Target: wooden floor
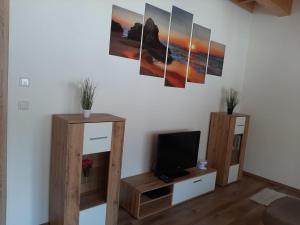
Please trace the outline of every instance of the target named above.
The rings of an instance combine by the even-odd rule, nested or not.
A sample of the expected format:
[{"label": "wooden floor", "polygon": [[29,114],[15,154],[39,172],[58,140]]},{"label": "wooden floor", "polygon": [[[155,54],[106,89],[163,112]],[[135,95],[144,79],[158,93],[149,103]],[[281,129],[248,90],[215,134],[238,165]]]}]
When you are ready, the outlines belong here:
[{"label": "wooden floor", "polygon": [[217,188],[215,192],[192,200],[172,208],[164,212],[154,216],[152,216],[142,220],[137,220],[127,214],[124,210],[120,209],[119,221],[118,225],[263,225],[261,218],[264,211],[265,207],[257,204],[249,200],[252,195],[267,187],[275,189],[275,190],[299,197],[300,195],[289,190],[278,186],[269,184],[265,182],[249,177],[245,176],[243,180],[224,188]]}]

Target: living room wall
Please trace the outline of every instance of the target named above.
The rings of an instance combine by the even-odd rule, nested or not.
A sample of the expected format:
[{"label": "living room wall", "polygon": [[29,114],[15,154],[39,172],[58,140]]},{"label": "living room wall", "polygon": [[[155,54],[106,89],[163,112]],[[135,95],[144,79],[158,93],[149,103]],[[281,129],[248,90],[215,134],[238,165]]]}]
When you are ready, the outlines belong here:
[{"label": "living room wall", "polygon": [[299,24],[300,16],[300,1],[294,1],[293,12],[291,17],[278,18],[270,15],[262,9],[255,13],[251,27],[251,33],[248,58],[247,62],[242,105],[242,110],[252,115],[248,144],[247,146],[245,168],[249,172],[300,189],[300,180],[299,176],[300,160],[300,154],[299,145],[300,135],[299,131],[300,121],[298,118],[300,113],[300,91],[299,87],[300,79],[299,75],[300,67],[299,59],[300,57],[300,46],[299,42],[300,30]]},{"label": "living room wall", "polygon": [[[208,76],[205,85],[188,84],[186,89],[165,88],[163,79],[143,76],[139,76],[139,62],[108,55],[112,3],[143,14],[146,2],[137,0],[107,0],[103,1],[61,0],[26,0],[11,0],[11,17],[9,83],[8,134],[8,191],[7,224],[36,225],[48,221],[48,203],[51,130],[51,115],[59,113],[80,113],[77,83],[85,77],[91,77],[98,85],[94,112],[106,112],[127,118],[123,160],[122,177],[148,171],[151,165],[153,133],[186,129],[202,130],[199,158],[205,158],[210,112],[222,109],[221,104],[222,88],[231,87],[241,91],[243,83],[251,19],[251,15],[227,1],[217,0],[203,0],[199,1],[189,0],[151,0],[147,2],[169,11],[175,5],[194,14],[194,22],[212,29],[212,39],[227,44],[223,78]],[[19,77],[30,77],[30,88],[19,88]],[[18,101],[29,101],[29,110],[18,111]]]}]

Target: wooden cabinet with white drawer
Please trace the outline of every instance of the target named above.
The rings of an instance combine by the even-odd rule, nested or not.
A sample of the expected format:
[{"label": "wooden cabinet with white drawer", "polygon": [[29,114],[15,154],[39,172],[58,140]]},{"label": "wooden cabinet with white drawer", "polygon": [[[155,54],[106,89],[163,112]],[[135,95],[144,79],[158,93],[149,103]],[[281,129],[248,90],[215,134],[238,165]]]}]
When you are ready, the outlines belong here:
[{"label": "wooden cabinet with white drawer", "polygon": [[176,183],[174,185],[173,196],[172,201],[172,205],[176,205],[177,204],[204,194],[207,193],[211,192],[215,189],[216,173],[217,172],[213,172],[208,174],[190,179]]},{"label": "wooden cabinet with white drawer", "polygon": [[213,168],[217,169],[217,179],[216,183],[219,185],[224,186],[239,180],[242,178],[243,166],[248,133],[249,124],[250,116],[242,114],[237,114],[229,115],[223,112],[216,112],[211,114],[210,128],[207,152],[207,157],[208,165]]},{"label": "wooden cabinet with white drawer", "polygon": [[93,114],[88,120],[78,113],[71,115],[53,115],[52,137],[51,160],[50,195],[50,224],[69,225],[117,225],[119,205],[119,191],[121,171],[121,163],[125,124],[125,119],[107,114]]},{"label": "wooden cabinet with white drawer", "polygon": [[186,170],[190,173],[185,176],[174,179],[171,183],[166,183],[161,180],[151,172],[138,175],[122,179],[121,184],[121,189],[120,202],[121,206],[133,216],[138,219],[141,219],[153,215],[169,208],[175,205],[210,192],[214,191],[216,178],[216,170],[209,168],[206,170],[200,170],[197,168],[191,168]]}]

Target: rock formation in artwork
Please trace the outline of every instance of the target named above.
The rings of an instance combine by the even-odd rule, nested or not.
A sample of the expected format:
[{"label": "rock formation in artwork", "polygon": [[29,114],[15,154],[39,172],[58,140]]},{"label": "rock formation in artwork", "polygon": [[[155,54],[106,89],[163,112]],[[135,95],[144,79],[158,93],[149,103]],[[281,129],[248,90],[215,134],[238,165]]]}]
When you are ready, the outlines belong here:
[{"label": "rock formation in artwork", "polygon": [[123,33],[123,29],[121,25],[119,24],[121,23],[118,23],[113,20],[112,19],[111,27],[111,31],[114,32]]},{"label": "rock formation in artwork", "polygon": [[138,23],[135,23],[133,27],[132,26],[128,32],[128,36],[127,38],[131,40],[140,41],[141,41],[142,31],[142,26],[143,28],[142,24]]},{"label": "rock formation in artwork", "polygon": [[[167,48],[159,39],[159,29],[158,27],[150,17],[146,22],[144,27],[143,36],[143,49],[147,49],[150,55],[157,60],[163,62],[164,64],[166,55]],[[170,50],[169,51],[167,59],[167,64],[172,63],[173,59]]]}]

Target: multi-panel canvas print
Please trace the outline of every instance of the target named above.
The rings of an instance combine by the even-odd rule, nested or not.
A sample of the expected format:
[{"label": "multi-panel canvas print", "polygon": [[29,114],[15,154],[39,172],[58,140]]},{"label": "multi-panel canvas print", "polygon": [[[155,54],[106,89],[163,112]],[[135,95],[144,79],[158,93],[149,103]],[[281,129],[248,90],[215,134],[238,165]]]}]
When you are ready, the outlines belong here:
[{"label": "multi-panel canvas print", "polygon": [[207,64],[208,55],[210,39],[211,34],[211,30],[197,24],[193,25],[192,39],[190,49],[189,67],[188,70],[188,82],[197,83],[205,83],[205,79]]},{"label": "multi-panel canvas print", "polygon": [[110,45],[109,54],[113,55],[132,59],[139,60],[140,56],[140,48],[142,32],[143,22],[143,16],[134,12],[128,10],[115,5],[113,5],[112,14],[111,30]]},{"label": "multi-panel canvas print", "polygon": [[109,54],[136,60],[140,60],[140,74],[154,77],[163,78],[165,86],[179,88],[185,88],[187,82],[192,83],[205,84],[206,74],[222,77],[225,52],[225,45],[210,40],[211,34],[211,30],[200,25],[193,23],[193,14],[174,6],[172,8],[172,13],[168,12],[150,4],[146,3],[145,8],[144,16],[140,14],[118,6],[113,5],[112,10],[111,30],[110,41]]},{"label": "multi-panel canvas print", "polygon": [[167,64],[165,78],[165,85],[171,87],[184,88],[186,81],[186,76],[188,60],[190,42],[191,32],[193,21],[193,15],[179,8],[173,6],[169,37],[169,42],[168,55],[171,55],[172,59],[172,62]]},{"label": "multi-panel canvas print", "polygon": [[141,63],[140,70],[140,74],[164,78],[165,66],[166,61],[171,64],[172,58],[169,54],[166,59],[167,52],[168,39],[170,18],[170,13],[149,4],[146,4],[144,19],[144,23],[142,43]]},{"label": "multi-panel canvas print", "polygon": [[208,74],[218,76],[222,76],[223,68],[225,53],[225,45],[219,43],[214,41],[211,41],[210,46],[210,50],[208,63],[207,72]]}]

